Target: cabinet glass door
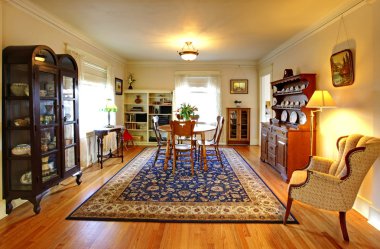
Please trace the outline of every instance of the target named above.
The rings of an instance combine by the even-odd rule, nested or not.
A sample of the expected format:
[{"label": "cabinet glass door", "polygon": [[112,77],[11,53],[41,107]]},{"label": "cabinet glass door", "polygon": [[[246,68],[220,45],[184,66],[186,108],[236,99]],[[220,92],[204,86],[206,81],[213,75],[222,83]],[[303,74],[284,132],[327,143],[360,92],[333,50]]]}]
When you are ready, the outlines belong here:
[{"label": "cabinet glass door", "polygon": [[248,124],[248,120],[249,116],[248,115],[248,111],[244,110],[241,110],[241,123],[240,121],[241,127],[241,131],[240,136],[241,134],[241,139],[248,139],[248,128],[249,130]]},{"label": "cabinet glass door", "polygon": [[5,83],[3,94],[4,115],[3,134],[9,134],[8,136],[4,136],[4,141],[3,142],[5,154],[3,156],[7,165],[4,173],[7,177],[5,179],[7,188],[10,190],[32,190],[32,166],[31,162],[32,158],[31,141],[32,134],[31,133],[30,117],[29,112],[31,106],[30,87],[30,83],[28,79],[28,64],[10,64],[5,67],[4,74]]},{"label": "cabinet glass door", "polygon": [[77,166],[76,162],[77,162],[78,145],[76,142],[78,137],[77,116],[76,109],[77,103],[75,83],[75,78],[63,75],[62,80],[62,86],[63,108],[63,115],[64,119],[63,134],[65,150],[64,159],[64,168],[65,172],[70,170]]},{"label": "cabinet glass door", "polygon": [[40,132],[41,166],[42,182],[44,183],[59,176],[59,143],[57,142],[59,138],[59,126],[58,122],[59,112],[59,103],[56,78],[57,80],[56,74],[48,72],[38,71],[38,76],[40,88],[39,93],[39,99],[40,107],[39,112],[40,116],[39,121]]},{"label": "cabinet glass door", "polygon": [[231,110],[229,114],[230,115],[229,132],[229,137],[236,140],[238,132],[237,129],[237,121],[238,115],[236,110]]}]

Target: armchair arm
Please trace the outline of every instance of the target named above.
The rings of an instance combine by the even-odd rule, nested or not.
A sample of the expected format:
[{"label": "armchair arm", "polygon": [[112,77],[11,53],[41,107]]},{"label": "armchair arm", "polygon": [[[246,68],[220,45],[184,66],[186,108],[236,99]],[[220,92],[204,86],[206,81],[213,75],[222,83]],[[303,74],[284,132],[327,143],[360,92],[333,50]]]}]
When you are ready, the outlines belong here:
[{"label": "armchair arm", "polygon": [[320,172],[328,174],[330,167],[334,161],[330,159],[322,157],[316,156],[312,156],[309,164],[306,169]]}]

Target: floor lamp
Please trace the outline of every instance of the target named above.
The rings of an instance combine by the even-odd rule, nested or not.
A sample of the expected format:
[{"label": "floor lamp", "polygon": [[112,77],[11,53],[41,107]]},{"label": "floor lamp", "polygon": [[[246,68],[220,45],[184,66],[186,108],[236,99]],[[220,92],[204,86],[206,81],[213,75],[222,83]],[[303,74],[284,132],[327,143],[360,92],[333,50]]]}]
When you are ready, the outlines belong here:
[{"label": "floor lamp", "polygon": [[332,108],[336,107],[335,103],[329,92],[324,90],[316,90],[313,94],[308,103],[306,106],[308,108],[317,108],[317,110],[311,110],[311,116],[310,114],[311,120],[310,126],[311,132],[311,136],[310,140],[311,146],[311,150],[310,155],[313,156],[313,148],[314,128],[314,113],[319,112],[320,112],[325,108]]}]

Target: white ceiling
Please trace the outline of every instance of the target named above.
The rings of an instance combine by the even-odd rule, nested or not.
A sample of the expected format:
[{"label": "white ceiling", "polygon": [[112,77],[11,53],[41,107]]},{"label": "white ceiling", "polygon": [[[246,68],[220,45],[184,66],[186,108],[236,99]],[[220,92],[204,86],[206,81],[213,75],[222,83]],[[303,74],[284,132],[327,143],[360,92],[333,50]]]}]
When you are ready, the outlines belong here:
[{"label": "white ceiling", "polygon": [[256,61],[298,33],[319,22],[339,9],[350,1],[340,0],[214,0],[196,0],[190,1],[166,0],[30,0],[31,3],[44,10],[58,19],[72,26],[97,43],[114,52],[127,60],[167,60],[171,61],[180,60],[177,51],[181,49],[185,41],[192,41],[194,46],[201,52],[197,60],[206,61]]}]

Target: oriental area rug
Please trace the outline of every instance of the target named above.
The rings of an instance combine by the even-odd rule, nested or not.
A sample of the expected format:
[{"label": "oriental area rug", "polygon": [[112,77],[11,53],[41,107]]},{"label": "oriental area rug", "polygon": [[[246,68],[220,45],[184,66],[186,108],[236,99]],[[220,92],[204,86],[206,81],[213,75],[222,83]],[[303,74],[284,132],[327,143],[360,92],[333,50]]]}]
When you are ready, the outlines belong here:
[{"label": "oriental area rug", "polygon": [[[167,170],[163,170],[164,157],[159,158],[153,166],[156,148],[151,147],[145,149],[127,164],[114,176],[66,218],[72,220],[136,221],[175,222],[224,222],[271,223],[282,223],[285,207],[245,160],[233,148],[220,148],[223,166],[217,161],[208,161],[208,171],[204,171],[196,161],[193,177],[191,173],[190,163],[177,163],[176,174],[172,173],[171,161]],[[294,217],[290,215],[287,223],[298,223]]]}]

